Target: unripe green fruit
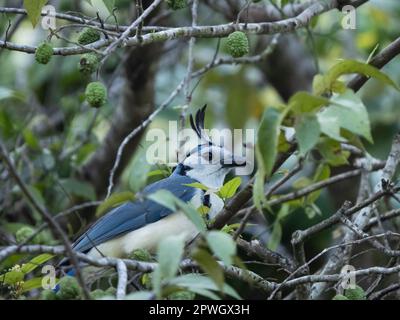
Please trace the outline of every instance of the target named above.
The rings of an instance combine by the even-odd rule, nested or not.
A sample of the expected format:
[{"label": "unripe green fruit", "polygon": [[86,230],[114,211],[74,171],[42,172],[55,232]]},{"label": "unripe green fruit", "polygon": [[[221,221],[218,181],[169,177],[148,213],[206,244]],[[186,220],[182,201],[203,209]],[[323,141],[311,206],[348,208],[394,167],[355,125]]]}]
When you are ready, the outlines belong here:
[{"label": "unripe green fruit", "polygon": [[22,243],[24,242],[35,233],[34,229],[28,226],[23,226],[25,227],[22,227],[17,231],[15,235],[16,241],[18,243]]},{"label": "unripe green fruit", "polygon": [[85,97],[87,102],[93,107],[98,108],[105,104],[107,97],[107,90],[105,86],[100,82],[92,82],[87,85],[85,92]]},{"label": "unripe green fruit", "polygon": [[78,38],[78,43],[82,45],[86,45],[97,41],[100,40],[100,35],[98,31],[91,28],[85,28],[80,34]]},{"label": "unripe green fruit", "polygon": [[41,292],[41,299],[44,300],[57,300],[58,298],[57,294],[52,290],[50,290],[46,289]]},{"label": "unripe green fruit", "polygon": [[346,296],[339,294],[338,294],[334,296],[332,300],[349,300]]},{"label": "unripe green fruit", "polygon": [[241,57],[248,53],[249,51],[249,46],[248,39],[245,33],[244,33],[240,31],[235,31],[229,35],[226,42],[226,46],[227,50],[232,57],[236,58]]},{"label": "unripe green fruit", "polygon": [[99,60],[96,54],[92,53],[88,53],[83,55],[82,56],[79,63],[79,71],[83,73],[84,74],[88,75],[96,71],[98,67],[99,63]]},{"label": "unripe green fruit", "polygon": [[50,61],[53,54],[53,48],[49,43],[45,42],[44,42],[39,45],[38,46],[35,52],[35,58],[38,63],[42,64],[46,64]]},{"label": "unripe green fruit", "polygon": [[15,234],[16,242],[20,244],[20,243],[24,243],[28,239],[34,234],[36,235],[27,243],[36,244],[49,244],[52,240],[50,233],[43,231],[39,233],[35,234],[36,232],[34,229],[29,226],[22,226]]},{"label": "unripe green fruit", "polygon": [[81,291],[81,290],[77,281],[74,277],[69,276],[65,276],[59,281],[59,285],[60,289],[58,293],[60,299],[70,300],[71,299],[76,299],[80,297]]},{"label": "unripe green fruit", "polygon": [[151,256],[149,252],[147,250],[143,249],[137,249],[133,251],[129,256],[130,259],[141,261],[151,261]]},{"label": "unripe green fruit", "polygon": [[187,0],[167,0],[168,7],[174,10],[178,10],[187,7]]},{"label": "unripe green fruit", "polygon": [[366,296],[364,290],[359,286],[355,286],[355,288],[353,289],[346,289],[345,292],[345,296],[350,300],[366,300]]}]

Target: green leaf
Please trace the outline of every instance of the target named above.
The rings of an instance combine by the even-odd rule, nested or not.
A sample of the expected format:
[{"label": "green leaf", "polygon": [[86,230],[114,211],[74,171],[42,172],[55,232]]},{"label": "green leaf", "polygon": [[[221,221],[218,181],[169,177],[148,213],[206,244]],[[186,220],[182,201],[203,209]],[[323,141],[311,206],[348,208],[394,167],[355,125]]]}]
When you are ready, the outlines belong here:
[{"label": "green leaf", "polygon": [[286,112],[282,111],[272,107],[270,107],[265,110],[258,132],[257,148],[259,150],[262,161],[262,163],[258,163],[259,166],[263,166],[264,173],[268,176],[271,174],[275,161],[277,154],[278,142],[279,138],[280,126]]},{"label": "green leaf", "polygon": [[55,166],[56,163],[53,154],[47,149],[43,149],[43,151],[39,158],[40,165],[46,169],[47,170],[52,170]]},{"label": "green leaf", "polygon": [[369,55],[366,61],[367,64],[369,64],[369,63],[374,56],[379,47],[379,45],[381,44],[377,43]]},{"label": "green leaf", "polygon": [[22,286],[22,291],[23,293],[34,289],[41,288],[42,288],[42,282],[43,278],[41,277],[37,277],[30,279],[24,282]]},{"label": "green leaf", "polygon": [[34,150],[38,150],[40,147],[39,140],[38,140],[30,129],[26,128],[27,129],[24,129],[22,133],[25,141],[28,146],[32,149]]},{"label": "green leaf", "polygon": [[184,246],[184,237],[181,235],[177,236],[170,236],[166,238],[160,243],[158,247],[157,254],[158,265],[154,273],[152,280],[154,289],[158,297],[162,297],[161,293],[162,291],[162,281],[168,280],[174,277],[179,267],[180,262],[182,258]]},{"label": "green leaf", "polygon": [[314,79],[313,87],[316,95],[321,95],[326,92],[332,90],[332,87],[339,77],[345,74],[351,74],[356,73],[375,78],[383,82],[388,85],[392,86],[399,91],[398,85],[389,77],[378,69],[371,65],[353,60],[343,60],[332,67],[324,76],[318,75],[318,77]]},{"label": "green leaf", "polygon": [[[328,179],[330,176],[331,171],[329,165],[323,163],[318,166],[318,167],[314,175],[313,180],[314,183]],[[306,196],[306,204],[312,205],[319,197],[322,192],[322,189],[313,192]]]},{"label": "green leaf", "polygon": [[148,173],[149,173],[151,169],[151,165],[146,159],[146,155],[145,148],[141,149],[135,156],[133,160],[130,165],[129,178],[128,177],[129,185],[130,189],[134,192],[138,192],[143,189],[147,182],[148,177]]},{"label": "green leaf", "polygon": [[76,164],[81,165],[82,165],[89,156],[96,151],[96,145],[93,143],[87,143],[83,145],[76,154]]},{"label": "green leaf", "polygon": [[313,219],[316,215],[321,215],[321,212],[319,208],[314,204],[316,203],[311,203],[305,207],[305,212],[307,216],[309,219]]},{"label": "green leaf", "polygon": [[329,138],[324,138],[322,139],[321,139],[317,146],[318,151],[320,152],[326,162],[333,166],[337,166],[346,164],[348,163],[347,159],[351,153],[348,151],[341,150],[341,147],[339,142],[331,139]]},{"label": "green leaf", "polygon": [[33,27],[35,27],[38,22],[41,15],[41,11],[43,7],[47,2],[47,0],[24,0],[23,3],[25,9],[26,9],[28,17],[31,22]]},{"label": "green leaf", "polygon": [[268,249],[275,251],[278,246],[281,240],[282,236],[282,227],[280,221],[275,221],[273,227],[273,229],[267,244]]},{"label": "green leaf", "polygon": [[221,198],[223,199],[227,199],[232,197],[233,196],[234,196],[242,181],[240,177],[236,177],[230,180],[221,187],[218,193]]},{"label": "green leaf", "polygon": [[276,250],[277,247],[281,241],[282,235],[282,230],[281,221],[287,216],[291,213],[290,208],[291,208],[290,204],[286,203],[281,206],[281,207],[274,222],[272,231],[267,244],[267,247],[272,250]]},{"label": "green leaf", "polygon": [[275,108],[270,107],[265,110],[258,132],[258,137],[255,150],[258,167],[255,177],[255,181],[253,189],[253,200],[257,209],[261,211],[263,207],[267,205],[267,200],[264,193],[264,185],[265,177],[271,175],[278,151],[280,132],[280,126],[286,114],[289,109],[287,107],[285,110],[281,111]]},{"label": "green leaf", "polygon": [[13,285],[19,282],[23,281],[24,277],[24,273],[20,271],[14,270],[12,271],[6,272],[5,274],[1,275],[0,276],[0,283],[8,284],[9,285]]},{"label": "green leaf", "polygon": [[103,0],[103,2],[107,8],[110,13],[113,11],[115,4],[115,0]]},{"label": "green leaf", "polygon": [[347,90],[344,94],[338,95],[331,99],[331,105],[321,112],[320,117],[327,118],[336,118],[340,127],[349,130],[349,131],[362,136],[372,143],[373,141],[371,134],[369,116],[366,108],[360,98],[351,90]]},{"label": "green leaf", "polygon": [[337,117],[327,116],[329,115],[324,115],[321,113],[317,113],[317,118],[320,126],[321,132],[335,140],[342,142],[346,141],[347,140],[340,136],[340,127],[339,122]]},{"label": "green leaf", "polygon": [[207,229],[207,227],[203,219],[197,210],[189,203],[185,203],[178,199],[177,202],[178,208],[182,210],[183,212],[196,227],[197,229],[200,233],[204,233]]},{"label": "green leaf", "polygon": [[280,221],[290,214],[290,205],[286,203],[284,203],[281,207],[277,215],[277,216],[276,220]]},{"label": "green leaf", "polygon": [[[267,200],[264,192],[264,188],[265,174],[262,164],[258,169],[255,175],[255,180],[253,188],[253,200],[254,204],[259,211],[261,212],[262,208],[267,204]],[[262,159],[260,159],[261,157],[260,153],[257,146],[256,147],[256,153],[257,163],[261,163]]]},{"label": "green leaf", "polygon": [[236,254],[236,245],[232,238],[227,234],[223,232],[219,231],[211,231],[206,234],[206,238],[208,245],[214,254],[226,265],[231,265]]},{"label": "green leaf", "polygon": [[197,210],[201,215],[201,216],[205,217],[203,216],[208,216],[206,215],[210,212],[210,208],[206,206],[202,205],[201,206],[197,208]]},{"label": "green leaf", "polygon": [[149,177],[161,175],[165,177],[168,177],[170,174],[171,173],[167,170],[162,169],[159,169],[151,171],[147,174],[147,177]]},{"label": "green leaf", "polygon": [[201,296],[203,296],[212,300],[221,300],[221,298],[216,295],[216,294],[211,291],[206,289],[196,288],[191,288],[190,291]]},{"label": "green leaf", "polygon": [[210,189],[206,186],[198,182],[193,182],[195,183],[185,184],[183,185],[188,186],[199,189],[206,191]]},{"label": "green leaf", "polygon": [[22,264],[21,271],[25,274],[26,274],[34,270],[41,265],[54,257],[54,255],[48,254],[44,253],[46,254],[41,254],[37,256],[32,259],[27,263],[23,265]]},{"label": "green leaf", "polygon": [[204,233],[207,229],[206,225],[203,219],[198,212],[190,203],[186,203],[182,201],[173,195],[170,191],[162,189],[157,191],[154,193],[147,196],[147,198],[171,210],[172,211],[176,211],[178,207],[191,221],[197,228],[199,232]]},{"label": "green leaf", "polygon": [[26,97],[24,93],[19,91],[13,90],[5,87],[1,87],[0,85],[0,100],[3,100],[13,98],[20,99],[18,100],[25,101],[26,99]]},{"label": "green leaf", "polygon": [[[190,291],[197,292],[194,290],[206,290],[219,291],[219,289],[215,283],[208,277],[200,275],[194,274],[187,274],[180,276],[170,280],[169,285],[175,285],[179,287],[184,288]],[[232,297],[237,299],[241,299],[237,293],[232,287],[227,284],[224,284],[223,289],[223,293],[224,293]]]},{"label": "green leaf", "polygon": [[224,283],[224,273],[222,268],[211,254],[207,250],[198,248],[193,251],[192,257],[198,264],[203,271],[209,275],[216,284],[221,291]]},{"label": "green leaf", "polygon": [[299,118],[297,122],[295,127],[296,135],[297,140],[299,144],[300,154],[304,155],[315,146],[318,141],[320,134],[320,126],[316,116],[313,114],[307,114],[309,115],[304,115]]},{"label": "green leaf", "polygon": [[323,106],[329,104],[329,99],[311,94],[307,92],[300,91],[293,95],[289,100],[289,105],[294,113],[297,114],[307,113],[315,111],[319,109]]},{"label": "green leaf", "polygon": [[12,136],[15,129],[15,124],[10,113],[6,109],[2,108],[0,108],[0,130],[1,128],[0,134],[2,134],[4,139],[5,138],[9,138]]},{"label": "green leaf", "polygon": [[68,193],[90,200],[94,201],[96,198],[96,194],[93,186],[89,183],[88,182],[80,181],[74,178],[68,178],[60,181],[63,187]]},{"label": "green leaf", "polygon": [[292,187],[296,189],[301,189],[306,187],[312,184],[312,180],[307,177],[301,177],[299,178],[293,182]]},{"label": "green leaf", "polygon": [[106,199],[97,207],[96,211],[96,215],[97,217],[101,216],[112,208],[116,206],[129,201],[133,201],[135,198],[135,194],[129,191],[124,191],[126,192],[115,193],[111,195]]},{"label": "green leaf", "polygon": [[[32,185],[28,185],[27,188],[35,200],[42,208],[45,207],[45,201],[41,191],[39,189]],[[33,210],[36,212],[36,209]],[[34,207],[30,205],[32,208]]]},{"label": "green leaf", "polygon": [[160,270],[163,277],[163,279],[169,279],[174,277],[179,267],[180,262],[183,254],[184,244],[184,237],[180,235],[178,236],[170,236],[164,239],[163,242],[159,245],[157,253],[157,258],[159,265]]},{"label": "green leaf", "polygon": [[[227,225],[226,225],[220,230],[223,232],[228,234],[232,234],[233,232],[239,228],[240,224],[241,223],[235,223]],[[251,224],[246,224],[249,225]]]},{"label": "green leaf", "polygon": [[162,189],[155,192],[147,196],[147,198],[171,210],[171,211],[175,211],[176,209],[176,198],[170,191]]}]

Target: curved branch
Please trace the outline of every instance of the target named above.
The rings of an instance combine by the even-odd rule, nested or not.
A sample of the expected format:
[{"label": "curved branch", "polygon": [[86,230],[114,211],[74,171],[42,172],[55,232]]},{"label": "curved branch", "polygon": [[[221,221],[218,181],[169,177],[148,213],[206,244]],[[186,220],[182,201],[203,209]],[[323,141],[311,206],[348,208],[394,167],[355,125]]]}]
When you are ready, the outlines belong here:
[{"label": "curved branch", "polygon": [[[325,2],[319,2],[313,4],[295,17],[273,22],[226,24],[207,26],[184,27],[172,28],[168,30],[145,34],[141,36],[139,40],[136,36],[124,38],[124,46],[128,46],[147,45],[155,42],[159,42],[190,37],[202,38],[200,37],[225,37],[235,31],[242,31],[251,34],[271,34],[292,32],[308,25],[312,18],[325,12],[329,11],[338,7],[338,0],[330,0]],[[102,48],[115,42],[111,39],[104,39],[85,46],[76,46],[70,47],[54,48],[53,55],[74,55],[88,52]],[[0,47],[32,54],[37,50],[35,46],[20,45],[9,42],[0,41]]]},{"label": "curved branch", "polygon": [[[378,54],[373,58],[371,60],[369,64],[379,69],[380,69],[398,55],[400,54],[400,37],[399,37],[386,47]],[[348,87],[354,90],[354,91],[358,91],[369,79],[369,78],[362,75],[357,75],[348,83]]]}]

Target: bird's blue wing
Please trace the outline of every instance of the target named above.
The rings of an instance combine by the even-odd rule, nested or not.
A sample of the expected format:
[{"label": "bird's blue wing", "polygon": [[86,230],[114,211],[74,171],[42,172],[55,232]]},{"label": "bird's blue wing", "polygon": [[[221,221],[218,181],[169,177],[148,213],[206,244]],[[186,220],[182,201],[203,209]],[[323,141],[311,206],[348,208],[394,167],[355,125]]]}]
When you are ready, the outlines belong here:
[{"label": "bird's blue wing", "polygon": [[[93,224],[73,245],[74,250],[82,252],[86,252],[92,248],[102,243],[122,235],[140,228],[146,225],[157,221],[170,214],[171,210],[149,199],[144,199],[125,203],[113,209]],[[176,175],[173,174],[168,178],[156,182],[146,187],[143,191],[143,195],[151,194],[161,189],[165,189],[170,191],[177,197],[186,202],[191,200],[195,193],[196,189],[185,185],[196,181],[186,176]]]}]

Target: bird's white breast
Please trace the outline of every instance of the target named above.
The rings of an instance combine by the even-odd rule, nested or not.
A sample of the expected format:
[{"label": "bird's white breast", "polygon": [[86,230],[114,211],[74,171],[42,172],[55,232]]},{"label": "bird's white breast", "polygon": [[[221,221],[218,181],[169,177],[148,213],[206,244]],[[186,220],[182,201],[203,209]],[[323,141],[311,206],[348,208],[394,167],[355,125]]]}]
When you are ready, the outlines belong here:
[{"label": "bird's white breast", "polygon": [[[165,238],[172,235],[183,235],[186,241],[192,240],[198,233],[198,231],[194,224],[189,220],[183,212],[178,211],[160,220],[128,233],[120,237],[105,242],[90,250],[89,255],[96,257],[106,256],[117,257],[119,258],[128,256],[133,251],[137,249],[146,249],[151,252],[155,252],[158,245]],[[210,194],[210,200],[211,206],[209,214],[211,219],[223,208],[223,201],[214,194]],[[199,189],[195,194],[191,201],[191,202],[196,209],[201,206],[202,193]]]},{"label": "bird's white breast", "polygon": [[133,251],[137,249],[146,249],[153,253],[156,249],[158,244],[165,238],[171,235],[184,235],[185,239],[188,241],[195,237],[197,233],[197,229],[184,213],[178,211],[156,222],[147,225],[124,235],[118,238],[113,239],[99,245],[97,247],[90,250],[89,255],[97,257],[101,257],[101,254],[105,256],[120,257],[125,257]]}]

